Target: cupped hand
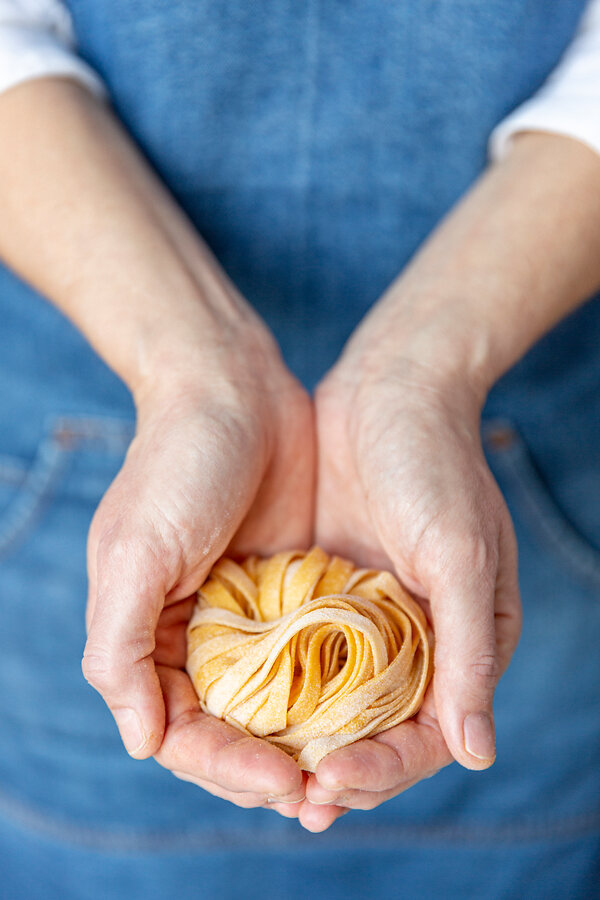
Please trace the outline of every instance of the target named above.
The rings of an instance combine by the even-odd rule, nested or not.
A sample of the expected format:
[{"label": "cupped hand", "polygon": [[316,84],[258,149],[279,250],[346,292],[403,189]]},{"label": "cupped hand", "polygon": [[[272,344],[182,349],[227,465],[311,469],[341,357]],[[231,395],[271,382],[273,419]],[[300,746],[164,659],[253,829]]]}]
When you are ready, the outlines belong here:
[{"label": "cupped hand", "polygon": [[366,567],[390,568],[421,601],[435,633],[434,676],[418,716],[374,737],[333,752],[322,760],[307,786],[307,799],[298,811],[301,823],[312,830],[324,830],[347,808],[370,809],[432,774],[454,759],[471,770],[487,768],[495,758],[492,700],[498,679],[509,663],[520,634],[520,610],[515,539],[509,513],[484,459],[479,436],[479,405],[467,387],[441,386],[429,370],[415,365],[362,378],[342,360],[317,390],[316,407],[319,454],[316,537],[319,544]]},{"label": "cupped hand", "polygon": [[[89,596],[88,637],[83,663],[84,676],[101,693],[114,716],[128,752],[137,759],[151,756],[179,777],[242,806],[256,806],[281,797],[291,803],[304,796],[303,775],[294,761],[275,747],[202,713],[186,671],[186,629],[194,602],[194,593],[223,552],[270,554],[282,548],[307,546],[312,536],[314,480],[314,432],[312,406],[305,392],[286,370],[268,341],[258,341],[252,348],[239,346],[224,354],[204,355],[200,367],[185,366],[186,377],[175,382],[166,371],[139,394],[137,431],[122,468],[96,511],[88,541]],[[296,807],[279,804],[276,809],[291,816]]]}]

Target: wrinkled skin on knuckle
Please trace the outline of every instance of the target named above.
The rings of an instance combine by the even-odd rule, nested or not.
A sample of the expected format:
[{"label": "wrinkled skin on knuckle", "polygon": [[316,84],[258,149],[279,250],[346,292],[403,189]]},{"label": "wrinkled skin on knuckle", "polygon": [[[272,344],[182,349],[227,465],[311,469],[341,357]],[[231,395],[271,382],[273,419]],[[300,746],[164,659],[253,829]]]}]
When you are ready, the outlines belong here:
[{"label": "wrinkled skin on knuckle", "polygon": [[111,691],[114,682],[114,678],[109,661],[108,654],[86,648],[81,665],[84,678],[90,685],[103,696]]},{"label": "wrinkled skin on knuckle", "polygon": [[119,522],[115,522],[103,531],[98,540],[96,558],[99,571],[121,572],[131,569],[133,564],[136,560],[136,550],[135,543],[132,539],[125,536],[128,529]]},{"label": "wrinkled skin on knuckle", "polygon": [[99,598],[113,596],[122,589],[135,583],[135,591],[138,596],[145,595],[151,596],[158,592],[159,587],[166,593],[169,584],[181,563],[181,551],[178,540],[165,542],[161,533],[163,529],[143,510],[136,509],[135,518],[123,516],[106,526],[98,538],[96,547],[97,591]]},{"label": "wrinkled skin on knuckle", "polygon": [[154,668],[151,656],[155,646],[154,630],[149,625],[134,638],[121,641],[117,644],[100,644],[97,639],[88,640],[82,661],[82,671],[86,680],[107,699],[123,687],[134,688],[138,680],[143,677],[147,670]]},{"label": "wrinkled skin on knuckle", "polygon": [[497,539],[494,534],[490,535],[480,532],[473,530],[468,531],[456,529],[448,541],[454,556],[461,565],[482,580],[489,580],[494,577],[497,566],[498,556]]},{"label": "wrinkled skin on knuckle", "polygon": [[[453,696],[461,697],[461,703],[478,708],[483,703],[490,702],[496,689],[500,674],[494,634],[490,632],[483,647],[461,657],[460,666],[456,663],[455,654],[457,647],[446,646],[443,650],[439,644],[435,652],[436,676],[438,687],[451,692]],[[464,638],[459,636],[462,651]],[[470,633],[467,625],[464,629],[464,634]]]},{"label": "wrinkled skin on knuckle", "polygon": [[489,580],[497,560],[497,553],[494,542],[477,531],[466,526],[464,522],[448,521],[446,516],[439,516],[428,525],[419,538],[413,552],[413,557],[416,570],[428,574],[430,582],[453,589],[464,577],[476,575],[483,580]]},{"label": "wrinkled skin on knuckle", "polygon": [[499,669],[496,654],[491,652],[487,653],[483,652],[476,655],[468,664],[468,672],[475,681],[488,691],[492,691],[495,687],[499,677]]},{"label": "wrinkled skin on knuckle", "polygon": [[502,524],[503,510],[493,491],[471,493],[466,490],[457,490],[455,494],[445,498],[443,504],[429,511],[429,519],[425,510],[421,510],[420,530],[414,537],[414,557],[417,565],[438,572],[442,577],[445,573],[451,579],[454,572],[466,571],[484,581],[495,578],[499,560],[499,538]]}]

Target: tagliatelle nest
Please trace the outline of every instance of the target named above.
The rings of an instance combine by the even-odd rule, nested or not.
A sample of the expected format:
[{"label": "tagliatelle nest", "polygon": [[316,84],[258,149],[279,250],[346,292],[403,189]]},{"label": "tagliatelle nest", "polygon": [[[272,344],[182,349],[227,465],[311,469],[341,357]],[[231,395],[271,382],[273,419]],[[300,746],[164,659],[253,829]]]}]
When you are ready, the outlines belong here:
[{"label": "tagliatelle nest", "polygon": [[417,713],[432,673],[427,626],[423,611],[390,573],[355,568],[352,563],[315,548],[308,553],[284,552],[267,559],[249,557],[240,565],[225,557],[217,562],[198,594],[198,601],[189,625],[187,669],[205,711],[280,747],[293,756],[304,770],[314,771],[319,761],[330,751],[390,728]]}]

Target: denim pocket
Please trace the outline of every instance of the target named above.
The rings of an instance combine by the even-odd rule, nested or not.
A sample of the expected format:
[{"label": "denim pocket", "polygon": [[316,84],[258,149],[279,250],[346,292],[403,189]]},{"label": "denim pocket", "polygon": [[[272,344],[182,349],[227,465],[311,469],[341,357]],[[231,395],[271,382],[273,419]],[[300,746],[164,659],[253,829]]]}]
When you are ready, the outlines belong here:
[{"label": "denim pocket", "polygon": [[[483,429],[484,446],[490,464],[514,511],[527,526],[541,553],[552,558],[553,562],[566,574],[575,579],[588,589],[600,591],[600,552],[577,528],[569,519],[539,473],[525,441],[511,422],[503,420],[485,422]],[[589,502],[595,502],[591,493]]]},{"label": "denim pocket", "polygon": [[73,468],[74,461],[82,451],[96,451],[105,456],[123,455],[133,434],[133,427],[130,423],[96,417],[57,417],[52,418],[46,423],[32,457],[28,458],[0,452],[0,562],[8,557],[32,537],[61,488],[68,471]]},{"label": "denim pocket", "polygon": [[9,555],[32,531],[43,515],[64,469],[66,461],[66,448],[59,428],[54,424],[46,430],[36,449],[33,459],[28,461],[18,457],[0,456],[0,561]]},{"label": "denim pocket", "polygon": [[[523,606],[523,631],[510,666],[499,684],[494,703],[498,744],[498,761],[477,782],[490,787],[484,807],[501,812],[503,803],[516,825],[550,823],[557,834],[569,829],[581,834],[586,827],[597,830],[600,822],[600,769],[600,718],[597,698],[600,673],[600,659],[597,649],[600,639],[600,552],[588,537],[561,505],[556,487],[542,476],[526,441],[511,421],[486,421],[482,438],[490,466],[506,499],[514,523],[519,551],[519,577]],[[597,473],[587,466],[577,474],[588,490],[585,502],[596,503]],[[572,467],[580,465],[574,453]]]}]

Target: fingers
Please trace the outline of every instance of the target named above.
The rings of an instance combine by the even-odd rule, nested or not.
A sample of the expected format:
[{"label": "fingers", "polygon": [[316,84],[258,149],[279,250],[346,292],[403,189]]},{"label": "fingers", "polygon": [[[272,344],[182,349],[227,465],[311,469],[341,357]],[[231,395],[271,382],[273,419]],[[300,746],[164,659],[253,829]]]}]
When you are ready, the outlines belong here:
[{"label": "fingers", "polygon": [[244,480],[239,490],[240,504],[228,506],[236,479],[216,429],[209,430],[210,418],[201,421],[193,405],[187,418],[196,422],[194,429],[178,417],[173,425],[168,416],[145,424],[131,446],[123,468],[105,496],[95,516],[88,541],[88,567],[90,582],[88,613],[88,637],[82,666],[85,677],[100,693],[113,713],[127,751],[138,759],[153,755],[160,747],[165,725],[165,709],[152,658],[157,648],[159,659],[182,665],[181,655],[185,653],[183,621],[163,622],[162,643],[156,648],[156,627],[163,607],[191,595],[204,579],[212,563],[226,547],[243,514],[243,503],[250,503],[253,485]]},{"label": "fingers", "polygon": [[237,802],[232,795],[246,795],[240,805],[262,805],[269,800],[296,803],[305,797],[304,776],[295,762],[282,751],[265,741],[247,735],[235,728],[201,711],[198,700],[188,676],[183,672],[159,666],[157,668],[165,698],[167,722],[164,739],[155,757],[160,764],[217,795]]},{"label": "fingers", "polygon": [[101,694],[114,716],[126,749],[134,758],[145,758],[156,752],[163,738],[165,715],[162,694],[151,655],[155,648],[155,632],[165,595],[165,574],[155,555],[143,540],[133,542],[116,538],[98,545],[94,570],[94,585],[96,590],[82,666],[83,674],[91,685]]},{"label": "fingers", "polygon": [[[340,809],[367,811],[374,809],[388,800],[398,795],[423,779],[419,778],[387,791],[375,792],[347,789],[337,792],[327,792],[317,787],[312,789],[313,799],[307,801],[312,806],[322,807],[326,805],[336,807]],[[321,799],[317,800],[318,795]]]},{"label": "fingers", "polygon": [[335,794],[340,794],[332,799],[321,794],[316,797],[312,791],[307,795],[309,799],[318,801],[326,799],[331,802],[341,797],[340,793],[353,789],[378,792],[393,788],[407,779],[404,761],[393,748],[384,743],[377,743],[370,738],[350,745],[330,754],[321,761],[316,771],[317,784]]},{"label": "fingers", "polygon": [[204,779],[198,778],[184,772],[175,771],[171,773],[179,779],[192,784],[211,794],[245,809],[261,807],[272,810],[287,818],[298,818],[298,810],[304,799],[294,801],[276,801],[266,797],[263,793],[258,793],[249,791],[243,792],[233,792]]},{"label": "fingers", "polygon": [[452,567],[432,590],[431,604],[436,634],[434,692],[441,727],[451,752],[460,763],[468,768],[479,769],[490,766],[496,757],[492,702],[499,674],[497,663],[494,612],[494,585],[491,578],[481,574],[468,563],[459,569]]},{"label": "fingers", "polygon": [[498,679],[508,664],[519,637],[521,620],[516,561],[516,543],[508,513],[502,509],[496,516],[496,530],[482,528],[478,536],[472,535],[458,543],[447,537],[447,551],[439,554],[442,564],[431,584],[430,599],[435,631],[435,659],[434,692],[440,726],[454,758],[469,769],[482,769],[492,764],[495,758],[495,737],[492,703]]},{"label": "fingers", "polygon": [[321,833],[331,826],[334,822],[349,811],[349,809],[339,806],[334,805],[318,806],[305,801],[300,807],[298,814],[298,818],[301,825],[307,830],[314,833]]},{"label": "fingers", "polygon": [[330,754],[321,761],[314,775],[309,779],[306,790],[307,801],[318,805],[326,803],[356,809],[371,809],[388,799],[402,792],[424,778],[430,777],[451,761],[452,757],[447,747],[436,719],[428,714],[420,713],[417,719],[410,720],[375,737],[357,742]]},{"label": "fingers", "polygon": [[[449,751],[464,767],[483,770],[496,758],[492,700],[498,679],[508,664],[519,637],[520,616],[516,566],[516,547],[509,515],[482,456],[478,436],[478,413],[469,394],[464,410],[453,395],[446,398],[436,385],[409,383],[405,393],[396,379],[372,384],[362,394],[362,406],[350,409],[343,381],[338,377],[319,425],[321,439],[319,491],[317,509],[317,535],[338,553],[356,552],[366,564],[386,566],[382,551],[409,590],[428,599],[429,617],[435,634],[433,692],[441,742],[440,757]],[[386,792],[402,790],[434,768],[436,749],[401,773],[396,760],[372,749],[363,743],[327,757],[317,771],[317,782],[333,792],[315,794],[312,779],[307,788],[309,800],[355,804],[360,800],[348,791],[364,791],[385,798]]]}]

